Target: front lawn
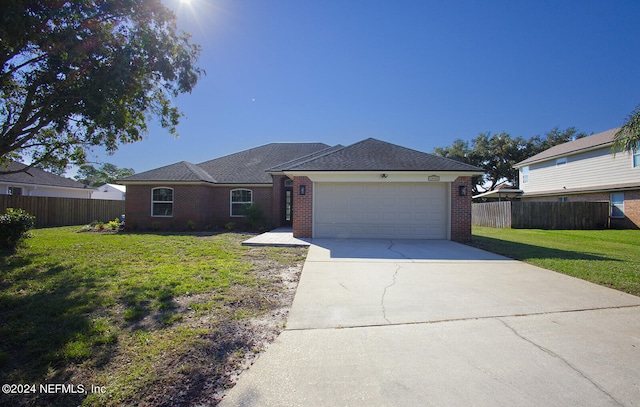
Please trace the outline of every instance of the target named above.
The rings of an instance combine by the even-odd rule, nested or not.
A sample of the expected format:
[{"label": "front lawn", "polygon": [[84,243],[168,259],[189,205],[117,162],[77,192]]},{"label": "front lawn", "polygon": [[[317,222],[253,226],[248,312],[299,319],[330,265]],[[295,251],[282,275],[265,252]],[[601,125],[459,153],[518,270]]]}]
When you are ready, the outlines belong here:
[{"label": "front lawn", "polygon": [[587,280],[602,285],[636,295],[640,295],[640,231],[636,230],[549,230],[527,229],[503,229],[480,227],[473,227],[473,246],[545,268]]},{"label": "front lawn", "polygon": [[[225,386],[229,386],[238,367],[244,364],[282,329],[307,249],[241,247],[240,242],[250,236],[232,233],[200,235],[78,233],[79,227],[37,229],[16,254],[0,256],[0,384],[35,385],[29,388],[15,387],[11,392],[23,394],[0,395],[6,405],[170,405],[215,404]],[[66,384],[74,387],[51,387],[51,384]]]}]

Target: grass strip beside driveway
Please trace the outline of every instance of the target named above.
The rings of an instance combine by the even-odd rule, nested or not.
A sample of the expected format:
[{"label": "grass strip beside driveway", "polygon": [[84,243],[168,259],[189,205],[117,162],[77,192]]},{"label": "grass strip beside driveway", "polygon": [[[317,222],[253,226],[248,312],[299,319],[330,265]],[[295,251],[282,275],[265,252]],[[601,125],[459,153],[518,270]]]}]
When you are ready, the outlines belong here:
[{"label": "grass strip beside driveway", "polygon": [[[0,395],[8,403],[14,405],[172,405],[215,404],[223,389],[231,384],[234,370],[247,361],[247,356],[258,352],[282,329],[307,249],[242,247],[239,243],[250,236],[232,233],[202,235],[182,234],[78,233],[79,227],[39,229],[15,254],[0,256],[0,383],[36,384],[36,393]],[[39,384],[64,383],[83,387],[86,392],[42,394]]]},{"label": "grass strip beside driveway", "polygon": [[632,294],[640,296],[640,231],[636,230],[550,230],[528,229],[504,229],[481,227],[473,227],[473,245],[482,249],[585,280]]}]

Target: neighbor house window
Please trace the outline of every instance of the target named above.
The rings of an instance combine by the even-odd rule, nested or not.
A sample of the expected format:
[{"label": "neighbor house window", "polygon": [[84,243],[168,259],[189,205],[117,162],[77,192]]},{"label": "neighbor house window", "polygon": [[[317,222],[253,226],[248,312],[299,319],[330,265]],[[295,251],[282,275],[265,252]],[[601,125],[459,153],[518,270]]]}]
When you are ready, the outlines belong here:
[{"label": "neighbor house window", "polygon": [[610,193],[610,216],[613,218],[624,218],[624,195],[623,191],[618,193]]},{"label": "neighbor house window", "polygon": [[522,181],[523,183],[527,183],[529,180],[529,167],[527,166],[523,167],[522,166],[521,172],[522,170]]},{"label": "neighbor house window", "polygon": [[640,150],[634,150],[632,159],[633,161],[633,167],[636,168],[640,168]]},{"label": "neighbor house window", "polygon": [[568,202],[568,197],[566,196],[560,196],[562,197],[558,197],[558,202]]},{"label": "neighbor house window", "polygon": [[8,195],[11,195],[20,196],[24,193],[21,192],[23,192],[21,187],[8,187]]},{"label": "neighbor house window", "polygon": [[252,191],[247,189],[236,189],[231,191],[231,201],[230,216],[235,217],[240,217],[245,216],[245,212],[247,207],[252,204]]},{"label": "neighbor house window", "polygon": [[557,167],[562,166],[567,164],[567,158],[565,157],[561,158],[558,158],[556,161],[556,165]]},{"label": "neighbor house window", "polygon": [[163,217],[173,217],[173,189],[171,188],[161,187],[163,188],[156,188],[152,189],[152,216]]}]

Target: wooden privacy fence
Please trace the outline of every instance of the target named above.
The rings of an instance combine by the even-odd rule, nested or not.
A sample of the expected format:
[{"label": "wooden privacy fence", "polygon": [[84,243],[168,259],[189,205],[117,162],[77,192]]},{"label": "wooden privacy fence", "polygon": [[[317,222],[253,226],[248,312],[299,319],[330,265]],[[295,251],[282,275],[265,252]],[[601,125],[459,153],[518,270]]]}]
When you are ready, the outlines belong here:
[{"label": "wooden privacy fence", "polygon": [[0,202],[3,206],[2,213],[8,208],[23,209],[35,217],[36,228],[88,224],[95,220],[103,222],[109,221],[119,217],[124,214],[125,206],[125,201],[70,198],[44,197],[0,195]]},{"label": "wooden privacy fence", "polygon": [[605,202],[545,202],[508,201],[504,202],[479,203],[472,205],[472,223],[476,226],[484,226],[500,228],[546,229],[600,229],[607,228],[609,224],[609,204]]}]

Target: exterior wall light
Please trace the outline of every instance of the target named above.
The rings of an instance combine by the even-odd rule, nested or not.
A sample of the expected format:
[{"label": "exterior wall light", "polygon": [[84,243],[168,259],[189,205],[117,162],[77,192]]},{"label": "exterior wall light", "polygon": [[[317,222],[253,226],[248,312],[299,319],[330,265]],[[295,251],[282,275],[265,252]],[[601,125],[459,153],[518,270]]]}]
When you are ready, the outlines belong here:
[{"label": "exterior wall light", "polygon": [[299,190],[299,194],[301,195],[305,195],[306,193],[306,185],[300,185]]},{"label": "exterior wall light", "polygon": [[459,189],[459,196],[466,196],[467,194],[467,187],[465,185],[461,185],[457,188]]}]

